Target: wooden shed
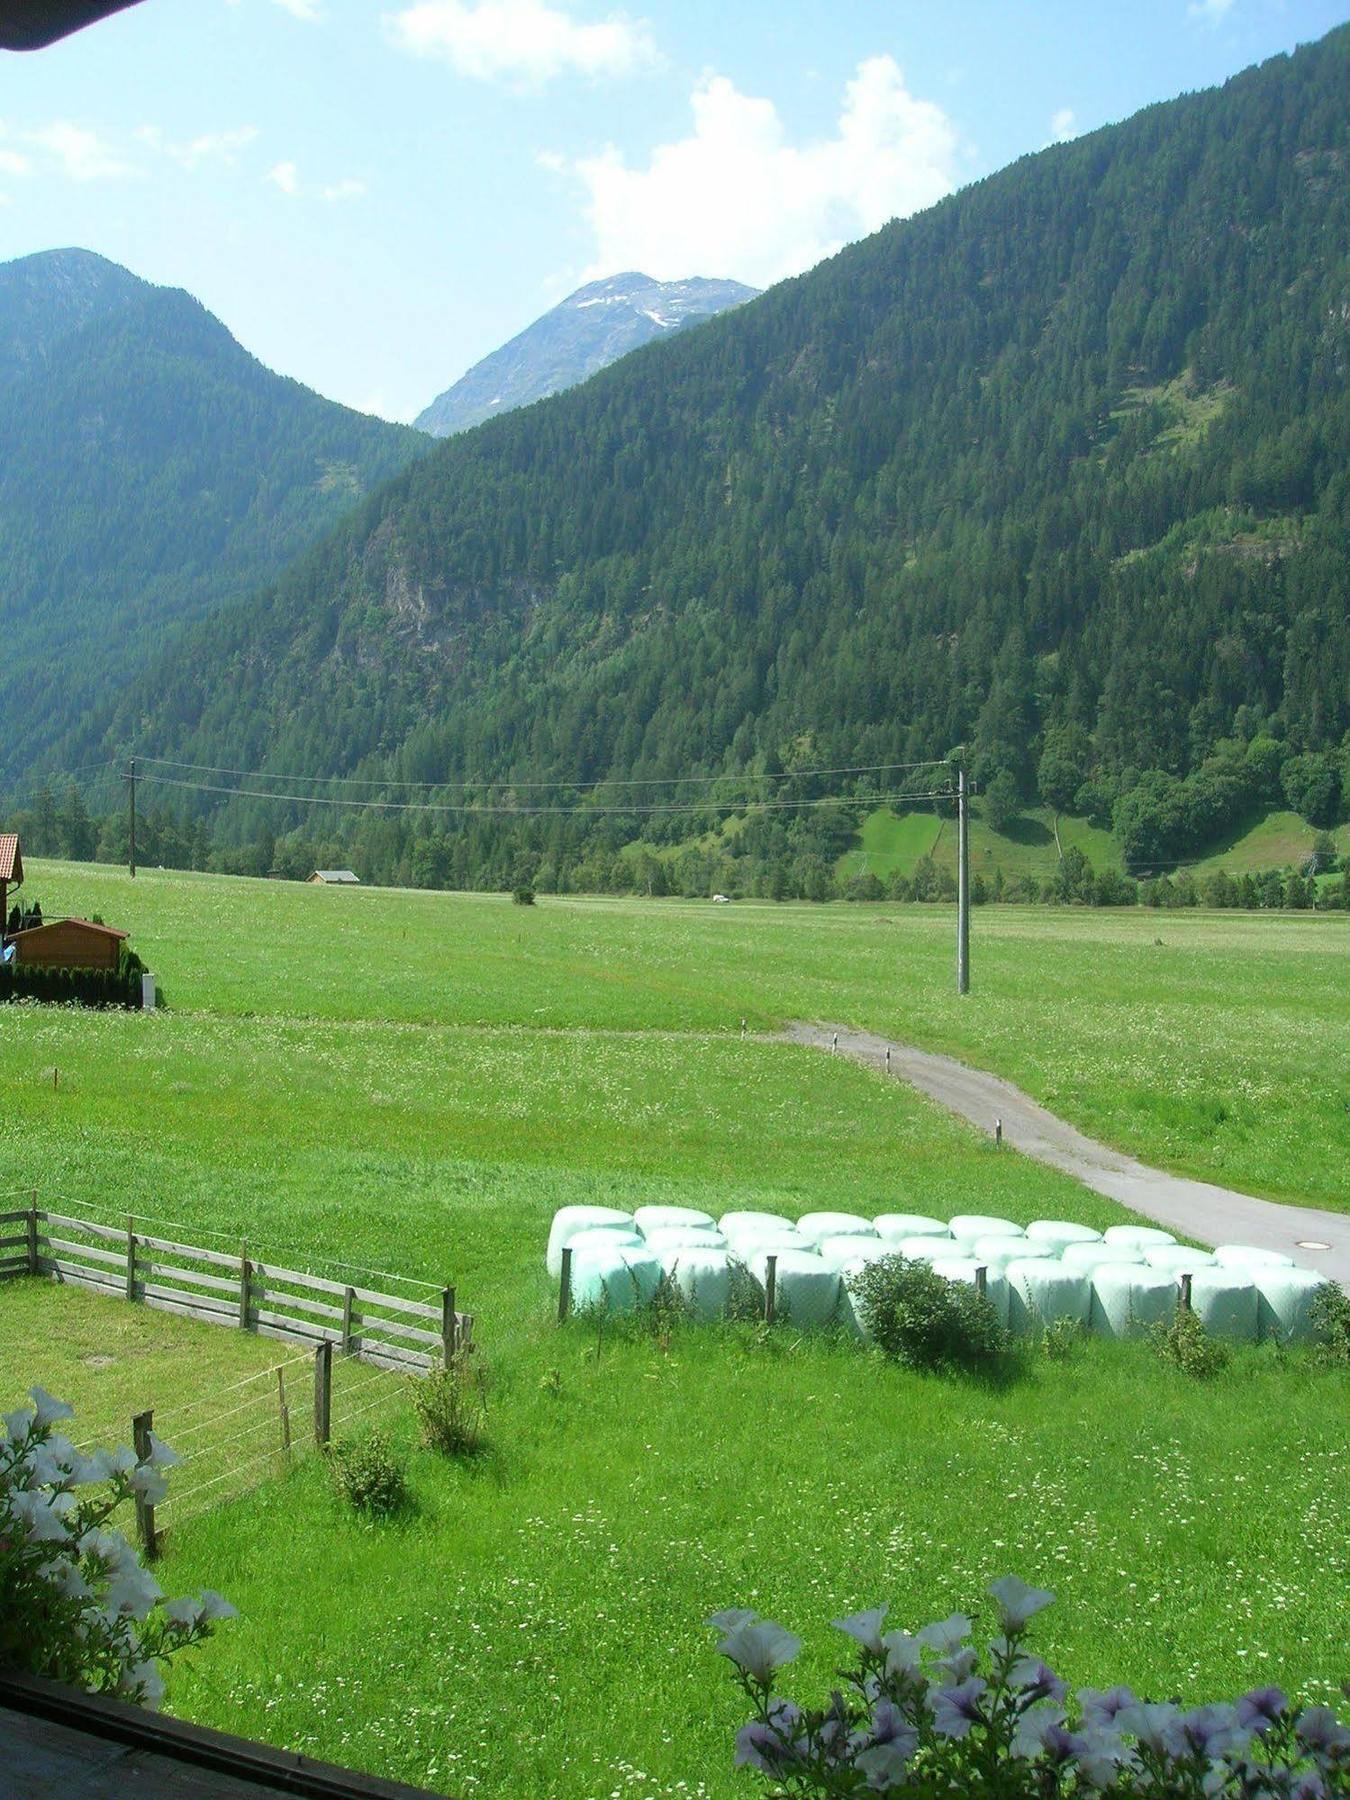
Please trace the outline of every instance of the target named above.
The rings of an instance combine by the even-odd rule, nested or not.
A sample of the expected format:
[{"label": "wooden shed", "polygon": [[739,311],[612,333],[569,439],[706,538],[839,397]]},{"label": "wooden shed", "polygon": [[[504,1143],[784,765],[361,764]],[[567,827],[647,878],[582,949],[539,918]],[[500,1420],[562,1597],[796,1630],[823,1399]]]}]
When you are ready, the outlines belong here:
[{"label": "wooden shed", "polygon": [[10,889],[20,887],[23,881],[23,868],[19,840],[16,834],[0,834],[0,933],[3,933],[8,914]]},{"label": "wooden shed", "polygon": [[310,884],[339,885],[359,885],[359,878],[352,870],[316,870],[309,879]]},{"label": "wooden shed", "polygon": [[78,919],[65,919],[41,925],[19,933],[10,940],[14,946],[16,964],[24,967],[75,968],[117,970],[121,946],[128,936],[128,932]]}]

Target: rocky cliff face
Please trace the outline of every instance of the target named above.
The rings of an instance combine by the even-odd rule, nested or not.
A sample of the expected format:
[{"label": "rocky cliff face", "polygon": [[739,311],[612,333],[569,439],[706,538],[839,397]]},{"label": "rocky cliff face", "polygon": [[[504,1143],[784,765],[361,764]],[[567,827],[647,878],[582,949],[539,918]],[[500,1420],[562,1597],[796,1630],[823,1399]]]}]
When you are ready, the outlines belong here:
[{"label": "rocky cliff face", "polygon": [[473,367],[419,416],[416,426],[438,436],[448,436],[578,384],[638,346],[680,330],[754,297],[757,291],[731,280],[693,279],[662,283],[631,271],[584,286],[497,351]]}]

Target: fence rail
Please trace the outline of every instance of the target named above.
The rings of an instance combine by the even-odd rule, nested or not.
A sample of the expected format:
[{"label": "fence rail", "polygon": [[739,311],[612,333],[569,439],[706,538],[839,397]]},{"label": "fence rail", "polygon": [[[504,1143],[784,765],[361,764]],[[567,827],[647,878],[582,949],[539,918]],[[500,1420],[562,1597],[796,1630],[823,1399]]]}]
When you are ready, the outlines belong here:
[{"label": "fence rail", "polygon": [[28,1207],[0,1212],[0,1279],[35,1274],[201,1321],[245,1330],[313,1348],[326,1343],[342,1354],[392,1372],[417,1375],[448,1365],[472,1332],[472,1317],[456,1311],[454,1287],[443,1287],[436,1302],[412,1300],[381,1288],[340,1282],[253,1258],[244,1244],[237,1256],[140,1231],[133,1216],[122,1228],[41,1207],[36,1196]]}]

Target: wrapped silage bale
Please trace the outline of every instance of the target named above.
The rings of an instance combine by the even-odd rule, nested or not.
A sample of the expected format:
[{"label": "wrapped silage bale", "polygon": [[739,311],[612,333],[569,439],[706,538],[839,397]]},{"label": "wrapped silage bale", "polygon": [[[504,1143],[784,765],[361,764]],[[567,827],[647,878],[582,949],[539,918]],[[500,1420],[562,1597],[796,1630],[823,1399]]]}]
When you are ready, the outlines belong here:
[{"label": "wrapped silage bale", "polygon": [[1089,1274],[1098,1267],[1111,1266],[1145,1266],[1145,1257],[1142,1248],[1125,1244],[1088,1243],[1067,1245],[1059,1260],[1069,1269]]},{"label": "wrapped silage bale", "polygon": [[755,1255],[761,1252],[783,1253],[788,1251],[807,1252],[813,1251],[815,1247],[789,1226],[773,1232],[755,1232],[743,1233],[734,1231],[727,1234],[727,1242],[730,1253],[742,1262],[749,1264]]},{"label": "wrapped silage bale", "polygon": [[807,1240],[817,1244],[828,1238],[838,1236],[855,1236],[870,1238],[878,1235],[871,1220],[858,1215],[844,1212],[821,1211],[805,1213],[797,1222],[797,1231]]},{"label": "wrapped silage bale", "polygon": [[1157,1325],[1169,1323],[1175,1317],[1179,1291],[1176,1276],[1166,1271],[1149,1268],[1146,1264],[1101,1264],[1091,1276],[1090,1329],[1102,1336],[1121,1338],[1140,1335]]},{"label": "wrapped silage bale", "polygon": [[971,1244],[968,1240],[958,1247],[953,1245],[953,1254],[965,1253],[992,1270],[1003,1270],[1009,1262],[1023,1258],[1034,1253],[1029,1250],[1029,1240],[1024,1237],[1012,1237],[1001,1235],[991,1235],[978,1238]]},{"label": "wrapped silage bale", "polygon": [[784,1216],[768,1212],[744,1209],[728,1211],[716,1222],[729,1241],[735,1236],[761,1232],[795,1230],[795,1223]]},{"label": "wrapped silage bale", "polygon": [[889,1246],[890,1252],[910,1260],[931,1262],[937,1259],[962,1256],[965,1246],[956,1244],[953,1240],[933,1237],[914,1237],[904,1239]]},{"label": "wrapped silage bale", "polygon": [[1215,1263],[1223,1267],[1275,1267],[1292,1268],[1296,1266],[1293,1258],[1283,1253],[1256,1246],[1237,1244],[1225,1244],[1215,1247],[1214,1256]]},{"label": "wrapped silage bale", "polygon": [[583,1222],[564,1234],[556,1246],[551,1248],[546,1259],[548,1274],[555,1279],[561,1276],[563,1248],[571,1248],[574,1254],[585,1243],[592,1247],[613,1246],[632,1248],[642,1248],[644,1240],[634,1225],[588,1225]]},{"label": "wrapped silage bale", "polygon": [[[777,1253],[775,1292],[776,1313],[779,1317],[802,1327],[819,1327],[833,1322],[840,1312],[842,1289],[840,1273],[811,1249]],[[754,1254],[749,1264],[751,1271],[762,1287],[766,1285],[768,1251]]]},{"label": "wrapped silage bale", "polygon": [[991,1269],[977,1257],[957,1257],[935,1260],[931,1265],[935,1274],[951,1281],[979,1287],[979,1269],[985,1268],[985,1295],[994,1309],[1000,1323],[1007,1326],[1009,1314],[1009,1286],[1005,1275],[999,1270]]},{"label": "wrapped silage bale", "polygon": [[1158,1228],[1125,1225],[1108,1227],[1104,1234],[1104,1241],[1110,1245],[1123,1244],[1143,1249],[1151,1245],[1174,1245],[1177,1239],[1171,1234]]},{"label": "wrapped silage bale", "polygon": [[1026,1239],[1036,1247],[1032,1254],[1059,1256],[1071,1244],[1099,1244],[1103,1241],[1101,1232],[1072,1222],[1052,1220],[1036,1220],[1026,1227]]},{"label": "wrapped silage bale", "polygon": [[558,1272],[558,1251],[573,1233],[583,1227],[633,1227],[634,1216],[631,1212],[611,1207],[596,1205],[572,1204],[556,1210],[550,1226],[547,1250],[547,1264],[550,1273],[556,1276]]},{"label": "wrapped silage bale", "polygon": [[956,1240],[973,1242],[981,1236],[1026,1236],[1023,1227],[1015,1222],[996,1216],[974,1215],[958,1215],[951,1220],[949,1228],[951,1236]]},{"label": "wrapped silage bale", "polygon": [[1260,1265],[1250,1271],[1258,1295],[1258,1333],[1263,1338],[1276,1335],[1283,1341],[1303,1341],[1314,1335],[1310,1313],[1313,1300],[1328,1284],[1326,1277],[1304,1268]]},{"label": "wrapped silage bale", "polygon": [[657,1226],[645,1233],[645,1241],[650,1249],[661,1255],[669,1248],[697,1248],[727,1250],[727,1239],[715,1226],[702,1227],[694,1226]]},{"label": "wrapped silage bale", "polygon": [[660,1260],[647,1248],[596,1244],[591,1233],[574,1251],[572,1266],[572,1304],[575,1310],[594,1308],[613,1314],[634,1312],[654,1299],[664,1274]]},{"label": "wrapped silage bale", "polygon": [[841,1270],[846,1264],[864,1264],[900,1254],[898,1245],[879,1238],[868,1238],[860,1236],[839,1236],[824,1239],[817,1247],[818,1255],[831,1266]]},{"label": "wrapped silage bale", "polygon": [[1150,1267],[1177,1274],[1215,1265],[1214,1252],[1178,1244],[1146,1246],[1143,1251],[1144,1260]]},{"label": "wrapped silage bale", "polygon": [[661,1259],[666,1276],[683,1298],[698,1322],[709,1322],[725,1316],[730,1293],[731,1275],[729,1260],[724,1251],[699,1247],[685,1247],[664,1252]]},{"label": "wrapped silage bale", "polygon": [[1046,1257],[1029,1257],[1008,1263],[1004,1272],[1009,1294],[1009,1326],[1016,1331],[1026,1331],[1067,1318],[1086,1326],[1090,1310],[1091,1284],[1087,1274],[1068,1266],[1058,1259]]},{"label": "wrapped silage bale", "polygon": [[1191,1308],[1206,1330],[1217,1336],[1244,1342],[1254,1342],[1258,1334],[1258,1296],[1251,1269],[1225,1269],[1216,1265],[1195,1270],[1191,1285]]},{"label": "wrapped silage bale", "polygon": [[711,1214],[695,1209],[674,1205],[648,1205],[637,1208],[634,1214],[634,1221],[645,1237],[654,1229],[669,1227],[713,1227],[715,1222]]},{"label": "wrapped silage bale", "polygon": [[873,1221],[874,1229],[881,1238],[897,1242],[904,1238],[922,1236],[951,1237],[946,1222],[924,1215],[889,1213],[877,1216]]}]

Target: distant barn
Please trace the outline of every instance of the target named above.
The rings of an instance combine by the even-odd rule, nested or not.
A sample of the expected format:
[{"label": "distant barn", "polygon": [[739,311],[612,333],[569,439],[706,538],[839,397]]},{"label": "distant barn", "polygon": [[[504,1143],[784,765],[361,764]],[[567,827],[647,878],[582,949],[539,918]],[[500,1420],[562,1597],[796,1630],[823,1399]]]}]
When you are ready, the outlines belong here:
[{"label": "distant barn", "polygon": [[70,918],[36,926],[18,933],[10,940],[14,946],[16,963],[22,967],[97,969],[115,971],[118,967],[121,947],[128,937],[128,932],[78,919]]},{"label": "distant barn", "polygon": [[9,889],[21,886],[23,881],[23,868],[19,840],[16,834],[0,834],[0,932],[4,931],[8,910]]},{"label": "distant barn", "polygon": [[310,884],[338,885],[359,885],[359,877],[352,870],[316,870],[309,878]]}]

